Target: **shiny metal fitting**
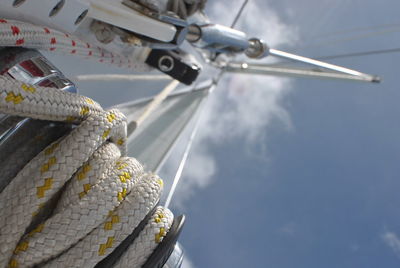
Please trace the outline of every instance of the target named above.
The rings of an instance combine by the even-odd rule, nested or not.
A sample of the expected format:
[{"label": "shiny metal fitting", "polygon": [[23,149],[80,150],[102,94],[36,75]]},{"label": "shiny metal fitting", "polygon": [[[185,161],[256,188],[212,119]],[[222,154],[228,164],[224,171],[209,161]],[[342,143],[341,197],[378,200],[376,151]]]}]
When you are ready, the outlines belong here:
[{"label": "shiny metal fitting", "polygon": [[[70,124],[37,120],[15,116],[0,114],[0,192],[4,189],[15,175],[20,170],[36,155],[51,143],[70,131],[72,127]],[[22,82],[29,84],[53,88],[66,91],[73,93],[77,92],[75,85],[69,80],[53,65],[42,55],[35,50],[20,48],[0,48],[0,74],[5,75]],[[4,168],[8,166],[13,168]]]},{"label": "shiny metal fitting", "polygon": [[249,44],[249,46],[245,51],[246,56],[247,56],[250,58],[260,59],[265,57],[269,55],[269,48],[266,43],[262,40],[256,38],[252,38],[248,40]]}]

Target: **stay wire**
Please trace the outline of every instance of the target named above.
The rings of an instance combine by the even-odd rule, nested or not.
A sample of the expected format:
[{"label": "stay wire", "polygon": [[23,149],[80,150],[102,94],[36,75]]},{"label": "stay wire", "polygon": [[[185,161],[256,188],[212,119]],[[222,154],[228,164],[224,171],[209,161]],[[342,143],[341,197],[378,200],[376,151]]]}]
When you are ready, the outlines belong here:
[{"label": "stay wire", "polygon": [[375,31],[362,34],[354,35],[344,38],[315,43],[303,46],[301,46],[302,49],[309,48],[314,48],[330,46],[341,44],[348,42],[353,41],[364,39],[381,35],[383,35],[398,32],[400,31],[400,27],[395,27],[397,28],[393,28],[379,31]]},{"label": "stay wire", "polygon": [[[382,54],[386,54],[399,53],[400,51],[400,47],[396,48],[386,49],[377,50],[373,50],[367,51],[342,54],[331,55],[316,57],[312,59],[321,60],[328,60],[333,59],[358,57],[365,56],[369,56]],[[281,61],[269,64],[267,65],[270,66],[286,66],[293,62],[288,60],[289,61]]]},{"label": "stay wire", "polygon": [[236,25],[243,12],[249,1],[250,0],[244,0],[244,1],[241,6],[231,25],[231,28],[234,28]]},{"label": "stay wire", "polygon": [[314,39],[318,39],[327,38],[345,35],[347,34],[365,32],[370,32],[373,30],[386,29],[391,28],[400,27],[400,23],[394,23],[392,24],[386,24],[378,25],[367,27],[358,27],[347,29],[339,30],[322,34],[313,37]]}]

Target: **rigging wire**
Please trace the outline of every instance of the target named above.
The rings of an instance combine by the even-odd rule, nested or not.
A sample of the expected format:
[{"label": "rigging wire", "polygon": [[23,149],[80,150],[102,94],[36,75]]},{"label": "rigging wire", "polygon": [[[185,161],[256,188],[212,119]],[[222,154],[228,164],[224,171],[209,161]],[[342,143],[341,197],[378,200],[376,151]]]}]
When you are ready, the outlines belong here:
[{"label": "rigging wire", "polygon": [[[364,56],[368,56],[382,54],[386,54],[399,53],[400,51],[400,47],[397,48],[385,49],[378,50],[374,50],[358,52],[343,54],[330,55],[317,57],[316,57],[312,59],[321,60],[335,59],[342,58],[348,58]],[[281,61],[273,63],[267,65],[269,66],[286,66],[293,62],[294,61]]]},{"label": "rigging wire", "polygon": [[231,28],[234,28],[243,12],[243,11],[247,5],[249,1],[250,0],[244,0],[244,1],[241,6],[231,25]]},{"label": "rigging wire", "polygon": [[327,24],[331,21],[333,17],[337,16],[337,14],[344,5],[348,4],[348,1],[344,0],[338,0],[334,1],[325,1],[325,5],[320,6],[319,10],[316,13],[314,9],[314,11],[309,15],[315,17],[316,14],[319,14],[319,18],[315,19],[313,23],[310,25],[309,34],[316,33],[318,33],[325,30]]},{"label": "rigging wire", "polygon": [[359,52],[354,53],[340,54],[328,56],[317,57],[316,59],[323,60],[329,59],[346,58],[354,57],[365,56],[381,54],[385,54],[396,53],[400,52],[400,48],[393,48],[391,49],[373,50],[369,51]]},{"label": "rigging wire", "polygon": [[217,85],[224,71],[220,71],[217,75],[212,84],[208,90],[208,96],[204,99],[202,101],[201,105],[198,109],[197,113],[197,117],[195,119],[194,126],[190,135],[189,140],[186,146],[181,160],[178,167],[177,171],[173,180],[173,183],[166,199],[164,207],[168,208],[171,202],[173,196],[176,190],[176,188],[180,180],[187,160],[194,140],[197,134],[199,127],[202,115],[206,105],[206,101],[208,100],[209,95],[214,89]]},{"label": "rigging wire", "polygon": [[384,29],[398,27],[400,27],[400,23],[395,23],[391,24],[387,24],[377,25],[369,27],[357,27],[343,30],[339,30],[322,34],[312,37],[316,39],[323,38],[332,37],[349,34],[351,33],[366,32],[373,30]]},{"label": "rigging wire", "polygon": [[374,31],[362,34],[350,36],[350,37],[333,40],[321,42],[316,43],[304,46],[299,46],[302,48],[315,48],[322,47],[331,46],[352,41],[359,40],[372,37],[386,34],[391,33],[398,32],[400,31],[400,27],[395,27],[395,28],[378,31]]},{"label": "rigging wire", "polygon": [[199,127],[202,115],[206,105],[206,101],[208,100],[209,94],[213,92],[213,91],[217,86],[225,71],[221,70],[214,78],[212,84],[209,89],[208,94],[204,100],[203,98],[201,105],[198,109],[194,124],[194,128],[193,128],[189,138],[188,144],[187,144],[173,181],[173,183],[167,197],[164,207],[168,208],[171,202],[173,196],[176,190],[177,185],[180,181],[186,162],[190,152],[191,148]]},{"label": "rigging wire", "polygon": [[[199,109],[198,113],[199,113],[196,119],[195,125],[193,130],[190,136],[188,143],[186,147],[182,158],[177,171],[173,180],[173,183],[169,192],[164,206],[167,208],[169,207],[171,200],[175,192],[177,186],[180,181],[181,176],[191,149],[193,142],[198,130],[201,114]],[[203,105],[204,107],[204,102]]]}]

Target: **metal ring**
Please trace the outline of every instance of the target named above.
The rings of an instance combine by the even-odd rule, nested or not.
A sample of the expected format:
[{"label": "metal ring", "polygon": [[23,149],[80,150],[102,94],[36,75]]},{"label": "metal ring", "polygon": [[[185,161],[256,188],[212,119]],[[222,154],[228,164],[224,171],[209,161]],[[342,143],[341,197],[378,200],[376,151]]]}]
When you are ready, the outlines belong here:
[{"label": "metal ring", "polygon": [[59,12],[63,7],[65,3],[65,0],[62,0],[58,2],[50,12],[49,15],[49,17],[52,17],[58,14]]},{"label": "metal ring", "polygon": [[23,4],[26,0],[14,0],[13,5],[12,3],[13,7],[18,7]]},{"label": "metal ring", "polygon": [[76,20],[74,24],[77,25],[82,22],[85,17],[86,17],[88,13],[88,9],[87,9],[81,13]]},{"label": "metal ring", "polygon": [[172,70],[174,67],[174,60],[171,56],[167,55],[165,55],[161,57],[160,58],[158,61],[158,66],[160,70],[164,72],[168,72]]}]

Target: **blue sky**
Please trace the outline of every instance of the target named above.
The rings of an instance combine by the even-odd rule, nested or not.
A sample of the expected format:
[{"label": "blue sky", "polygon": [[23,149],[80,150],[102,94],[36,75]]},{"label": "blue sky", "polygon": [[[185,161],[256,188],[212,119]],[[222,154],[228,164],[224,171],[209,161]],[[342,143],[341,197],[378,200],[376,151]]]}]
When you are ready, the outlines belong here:
[{"label": "blue sky", "polygon": [[[264,86],[255,88],[248,77],[231,77],[235,82],[225,82],[228,87],[243,81],[240,98],[245,101],[256,91],[268,91],[268,84],[278,90],[269,92],[265,104],[276,106],[275,110],[262,110],[272,120],[255,125],[243,124],[247,132],[258,132],[254,139],[244,132],[227,139],[202,138],[197,147],[210,146],[209,153],[214,161],[214,173],[205,185],[199,183],[195,191],[177,207],[189,217],[182,239],[193,267],[398,267],[400,263],[400,217],[397,209],[399,180],[400,129],[398,121],[399,110],[398,67],[399,53],[358,58],[335,60],[331,62],[383,76],[384,81],[380,86],[334,81],[289,80],[265,80]],[[328,34],[344,30],[398,23],[399,2],[390,1],[252,1],[253,5],[278,16],[278,24],[294,35],[292,44],[286,41],[291,38],[278,33],[272,34],[279,47],[311,57],[397,47],[400,40],[398,32],[388,33],[351,41],[340,41],[369,31],[360,31],[347,34]],[[230,90],[218,89],[229,96],[222,102],[223,107],[234,105]],[[257,24],[261,18],[245,12]],[[202,162],[189,162],[186,172],[190,173],[191,166]]]},{"label": "blue sky", "polygon": [[[374,56],[333,60],[329,62],[383,76],[384,83],[372,85],[337,81],[227,76],[210,99],[198,137],[172,204],[175,214],[183,213],[187,215],[187,223],[181,238],[187,257],[186,267],[398,267],[400,263],[400,222],[399,203],[400,143],[398,65],[400,54],[383,54]],[[239,26],[250,34],[261,36],[273,47],[312,57],[398,47],[400,24],[398,13],[400,2],[392,0],[382,1],[351,0],[347,1],[314,0],[300,1],[289,0],[273,1],[251,0]],[[143,83],[131,83],[106,84],[80,83],[81,93],[92,97],[107,106],[133,98],[155,94],[163,84]],[[52,55],[52,61],[70,76],[82,73],[128,73],[123,70],[102,66],[95,66],[91,63]],[[209,13],[217,22],[228,24],[242,1],[220,1],[209,1]],[[171,180],[186,141],[184,136],[161,174],[167,182]],[[364,29],[389,24],[398,24],[392,28]]]}]

